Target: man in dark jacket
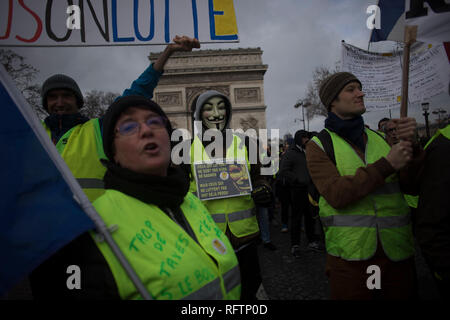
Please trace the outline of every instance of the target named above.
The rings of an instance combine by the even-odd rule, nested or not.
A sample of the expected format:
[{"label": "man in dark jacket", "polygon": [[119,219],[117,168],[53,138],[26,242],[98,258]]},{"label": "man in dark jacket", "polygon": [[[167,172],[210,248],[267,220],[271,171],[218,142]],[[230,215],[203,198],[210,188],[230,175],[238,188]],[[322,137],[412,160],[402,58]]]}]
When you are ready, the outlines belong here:
[{"label": "man in dark jacket", "polygon": [[450,300],[450,209],[448,201],[448,195],[450,188],[450,124],[447,127],[438,131],[437,133],[426,147],[426,154],[423,167],[418,177],[419,193],[419,199],[416,217],[416,237],[420,246],[422,253],[432,272],[440,294],[442,299]]},{"label": "man in dark jacket", "polygon": [[50,115],[44,119],[43,125],[55,145],[63,134],[76,125],[84,123],[89,120],[89,119],[80,114],[79,110],[83,107],[84,101],[83,96],[79,87],[75,80],[68,76],[61,74],[57,74],[48,78],[43,84],[41,94],[43,107]]},{"label": "man in dark jacket", "polygon": [[311,179],[307,168],[306,157],[304,148],[309,139],[308,131],[302,130],[295,132],[294,143],[287,151],[282,160],[280,171],[280,176],[286,181],[291,199],[292,206],[291,227],[291,252],[296,258],[300,258],[300,245],[302,216],[305,221],[305,229],[309,244],[309,248],[313,250],[319,250],[319,245],[314,233],[314,224],[309,209],[308,188],[311,183]]}]

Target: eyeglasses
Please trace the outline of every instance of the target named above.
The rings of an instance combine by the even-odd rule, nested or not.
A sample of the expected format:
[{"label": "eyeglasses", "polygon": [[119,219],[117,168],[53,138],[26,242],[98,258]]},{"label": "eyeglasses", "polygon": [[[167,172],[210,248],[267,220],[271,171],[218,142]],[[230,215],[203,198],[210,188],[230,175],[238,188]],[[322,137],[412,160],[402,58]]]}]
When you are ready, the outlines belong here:
[{"label": "eyeglasses", "polygon": [[[141,122],[133,121],[129,120],[131,121],[126,121],[123,123],[117,128],[116,127],[116,132],[123,136],[127,136],[137,133],[141,126]],[[144,122],[147,127],[151,129],[161,129],[165,128],[168,120],[162,117],[158,116],[156,117],[151,117],[149,118]]]}]

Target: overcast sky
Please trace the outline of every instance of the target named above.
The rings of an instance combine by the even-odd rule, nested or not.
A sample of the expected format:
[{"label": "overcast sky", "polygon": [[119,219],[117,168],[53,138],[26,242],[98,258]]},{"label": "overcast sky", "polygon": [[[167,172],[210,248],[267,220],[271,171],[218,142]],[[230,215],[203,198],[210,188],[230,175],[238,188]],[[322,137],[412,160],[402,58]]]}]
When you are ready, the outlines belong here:
[{"label": "overcast sky", "polygon": [[[263,50],[263,61],[269,68],[265,75],[264,83],[267,123],[268,128],[279,128],[281,136],[288,132],[293,133],[304,126],[297,118],[301,118],[301,109],[294,109],[293,106],[299,98],[303,98],[314,69],[318,66],[334,67],[340,59],[340,50],[341,40],[367,50],[370,31],[366,26],[367,17],[366,8],[378,1],[372,0],[234,0],[238,24],[240,43],[202,45],[202,49],[216,48],[259,47]],[[94,89],[121,93],[150,64],[147,57],[150,52],[160,52],[164,46],[149,46],[144,47],[58,48],[15,48],[14,50],[26,57],[27,61],[40,70],[38,82],[42,83],[46,78],[56,73],[62,73],[72,76],[78,83],[84,93]],[[389,115],[388,111],[369,112],[364,116],[366,123],[375,129],[378,120]],[[432,101],[430,108],[445,107],[449,113],[450,99],[448,95],[436,102]],[[310,130],[320,131],[323,127],[323,118],[314,118],[310,124]],[[415,116],[418,122],[424,122],[419,105],[411,106],[410,115]],[[398,117],[399,113],[398,109],[392,111],[392,117]],[[371,49],[380,49],[377,45],[371,45]]]}]

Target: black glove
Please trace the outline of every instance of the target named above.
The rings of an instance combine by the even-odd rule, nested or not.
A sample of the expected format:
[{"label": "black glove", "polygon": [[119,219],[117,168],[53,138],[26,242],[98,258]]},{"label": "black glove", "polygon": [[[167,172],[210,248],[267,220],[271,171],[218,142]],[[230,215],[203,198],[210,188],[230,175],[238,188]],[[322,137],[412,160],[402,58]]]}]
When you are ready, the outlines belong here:
[{"label": "black glove", "polygon": [[252,198],[255,203],[255,205],[263,207],[270,207],[270,206],[272,202],[272,193],[269,187],[264,185],[260,185],[253,189],[252,193],[251,194]]}]

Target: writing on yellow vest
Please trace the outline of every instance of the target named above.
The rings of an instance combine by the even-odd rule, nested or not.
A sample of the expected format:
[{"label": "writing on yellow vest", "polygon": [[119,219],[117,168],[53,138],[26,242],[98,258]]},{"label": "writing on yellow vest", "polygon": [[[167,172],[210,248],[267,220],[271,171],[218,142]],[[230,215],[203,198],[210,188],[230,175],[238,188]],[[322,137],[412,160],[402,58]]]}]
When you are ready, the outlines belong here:
[{"label": "writing on yellow vest", "polygon": [[[185,299],[240,299],[240,274],[237,259],[232,247],[227,238],[214,222],[211,216],[200,200],[188,192],[180,208],[194,233],[197,241],[190,237],[182,228],[157,206],[147,204],[118,191],[109,189],[94,202],[94,206],[107,225],[118,225],[117,229],[112,235],[114,239],[154,299]],[[107,262],[115,279],[121,299],[141,299],[140,295],[109,247],[105,242],[96,242]]]}]

